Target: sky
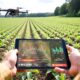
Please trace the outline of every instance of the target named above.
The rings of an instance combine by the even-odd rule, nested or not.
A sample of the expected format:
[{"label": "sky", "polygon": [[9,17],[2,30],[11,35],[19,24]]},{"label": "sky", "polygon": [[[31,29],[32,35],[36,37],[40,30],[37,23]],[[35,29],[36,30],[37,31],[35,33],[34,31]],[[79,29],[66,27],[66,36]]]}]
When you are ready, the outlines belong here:
[{"label": "sky", "polygon": [[5,9],[12,8],[16,9],[16,7],[22,7],[23,9],[21,10],[30,10],[29,13],[38,13],[38,12],[42,13],[47,12],[54,12],[54,11],[57,6],[61,6],[65,1],[66,0],[0,0],[0,8]]}]

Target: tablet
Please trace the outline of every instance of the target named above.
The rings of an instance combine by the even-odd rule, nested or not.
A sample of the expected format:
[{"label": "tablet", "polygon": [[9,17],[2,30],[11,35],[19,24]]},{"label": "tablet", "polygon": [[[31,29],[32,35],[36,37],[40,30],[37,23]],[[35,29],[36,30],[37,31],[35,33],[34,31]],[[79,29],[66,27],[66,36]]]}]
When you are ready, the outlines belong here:
[{"label": "tablet", "polygon": [[59,67],[66,68],[70,68],[70,63],[67,50],[66,48],[65,41],[62,39],[16,39],[15,46],[15,48],[19,50],[17,64],[17,68],[20,69],[37,69],[42,68],[42,69],[46,68],[50,69],[49,68]]}]

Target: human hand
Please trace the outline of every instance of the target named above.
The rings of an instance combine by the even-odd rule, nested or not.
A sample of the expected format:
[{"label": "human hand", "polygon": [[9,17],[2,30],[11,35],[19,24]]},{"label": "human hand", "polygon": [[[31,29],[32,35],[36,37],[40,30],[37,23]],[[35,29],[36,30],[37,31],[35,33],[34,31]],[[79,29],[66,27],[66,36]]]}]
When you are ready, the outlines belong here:
[{"label": "human hand", "polygon": [[[10,76],[15,75],[17,70],[15,64],[16,66],[17,56],[16,54],[18,53],[18,50],[14,49],[16,50],[12,50],[6,53],[3,61],[1,62],[0,67],[1,68],[3,69],[0,69],[0,72],[1,76],[0,77],[3,77],[1,78],[0,79],[0,80],[4,80],[6,78]],[[10,78],[6,79],[7,80]]]},{"label": "human hand", "polygon": [[67,45],[67,50],[68,50],[70,54],[69,57],[71,64],[71,66],[69,70],[67,70],[60,68],[57,67],[54,69],[56,72],[69,74],[69,75],[73,76],[77,75],[80,71],[80,52],[76,49],[72,47]]}]

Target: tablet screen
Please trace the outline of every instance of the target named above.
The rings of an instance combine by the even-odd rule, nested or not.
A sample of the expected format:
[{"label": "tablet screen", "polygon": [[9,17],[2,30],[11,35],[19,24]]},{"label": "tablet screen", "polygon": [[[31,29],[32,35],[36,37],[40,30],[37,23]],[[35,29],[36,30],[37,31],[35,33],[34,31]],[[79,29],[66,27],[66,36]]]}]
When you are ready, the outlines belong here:
[{"label": "tablet screen", "polygon": [[63,45],[62,40],[48,40],[44,39],[46,40],[36,39],[38,40],[31,39],[27,40],[29,39],[25,40],[24,39],[22,40],[18,40],[18,51],[19,49],[18,60],[17,67],[28,68],[39,68],[43,67],[41,68],[57,67],[55,66],[60,67],[67,67],[66,54],[65,56]]}]

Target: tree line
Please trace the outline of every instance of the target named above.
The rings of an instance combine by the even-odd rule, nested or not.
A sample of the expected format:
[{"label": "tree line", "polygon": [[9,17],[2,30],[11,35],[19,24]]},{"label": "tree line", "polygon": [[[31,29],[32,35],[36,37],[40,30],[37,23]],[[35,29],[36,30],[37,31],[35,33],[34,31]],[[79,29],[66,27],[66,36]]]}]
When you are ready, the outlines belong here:
[{"label": "tree line", "polygon": [[55,17],[56,16],[60,15],[73,16],[80,16],[80,0],[66,0],[66,4],[65,2],[61,7],[56,7],[55,11],[54,12]]},{"label": "tree line", "polygon": [[[74,17],[72,16],[76,17],[80,17],[80,0],[66,0],[66,1],[62,6],[58,7],[56,7],[54,13],[32,13],[27,15],[27,17],[41,17],[54,16],[60,16],[58,15],[63,16],[67,16],[71,17],[69,16]],[[25,17],[26,15],[25,14],[21,14],[20,16]]]},{"label": "tree line", "polygon": [[[80,18],[80,0],[66,0],[66,1],[62,6],[58,7],[56,7],[54,12],[52,13],[32,13],[28,14],[24,13],[20,14],[17,16],[15,17],[41,17],[54,16],[60,16],[58,15],[62,16],[60,15],[64,16],[62,15],[67,16],[73,16],[71,17],[75,16],[78,17],[79,16]],[[1,18],[3,16],[1,15],[0,15]]]}]

